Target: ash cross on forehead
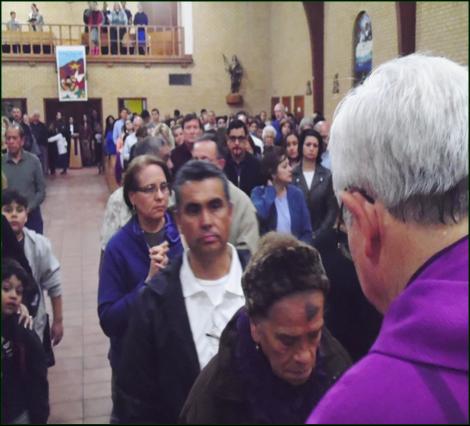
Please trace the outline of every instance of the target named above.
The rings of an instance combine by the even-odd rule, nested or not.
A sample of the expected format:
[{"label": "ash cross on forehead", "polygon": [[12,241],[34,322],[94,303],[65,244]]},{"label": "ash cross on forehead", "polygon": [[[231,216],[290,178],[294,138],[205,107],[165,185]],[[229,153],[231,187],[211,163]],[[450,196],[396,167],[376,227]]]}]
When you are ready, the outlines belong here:
[{"label": "ash cross on forehead", "polygon": [[310,304],[312,303],[307,303],[305,306],[305,312],[307,320],[307,321],[311,321],[317,314],[320,308],[317,306]]}]

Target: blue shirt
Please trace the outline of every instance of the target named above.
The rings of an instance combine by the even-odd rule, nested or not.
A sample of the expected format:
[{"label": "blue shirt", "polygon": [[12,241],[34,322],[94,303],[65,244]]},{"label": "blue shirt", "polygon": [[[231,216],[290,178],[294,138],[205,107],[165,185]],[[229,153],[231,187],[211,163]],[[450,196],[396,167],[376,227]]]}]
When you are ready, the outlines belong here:
[{"label": "blue shirt", "polygon": [[122,119],[118,119],[120,120],[115,121],[113,128],[113,139],[115,145],[122,131],[125,121]]},{"label": "blue shirt", "polygon": [[275,205],[277,213],[277,220],[276,231],[282,233],[291,233],[291,219],[287,197],[287,193],[282,197],[276,197],[275,201]]}]

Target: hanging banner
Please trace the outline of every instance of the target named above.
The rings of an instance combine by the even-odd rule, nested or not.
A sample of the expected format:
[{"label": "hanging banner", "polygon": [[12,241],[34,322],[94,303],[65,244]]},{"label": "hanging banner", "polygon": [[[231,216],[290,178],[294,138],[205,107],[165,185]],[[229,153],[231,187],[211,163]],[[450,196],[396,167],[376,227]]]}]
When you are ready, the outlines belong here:
[{"label": "hanging banner", "polygon": [[86,57],[85,46],[56,46],[56,57],[58,81],[58,97],[60,102],[71,101],[88,101],[86,74]]}]

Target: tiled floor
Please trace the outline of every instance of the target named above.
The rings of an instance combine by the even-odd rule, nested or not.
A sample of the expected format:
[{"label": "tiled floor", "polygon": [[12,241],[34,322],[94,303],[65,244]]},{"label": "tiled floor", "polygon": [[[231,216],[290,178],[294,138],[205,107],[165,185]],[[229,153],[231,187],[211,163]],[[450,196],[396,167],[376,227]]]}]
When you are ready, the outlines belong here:
[{"label": "tiled floor", "polygon": [[98,268],[100,255],[99,232],[109,191],[107,181],[103,175],[98,175],[96,168],[72,170],[65,176],[47,177],[46,199],[42,206],[45,227],[44,234],[51,240],[53,249],[61,264],[63,292],[64,322],[64,339],[55,349],[56,365],[49,369],[50,403],[51,411],[49,422],[57,424],[86,423],[109,423],[109,416],[111,408],[110,389],[111,372],[107,358],[108,340],[100,328],[97,313]]}]

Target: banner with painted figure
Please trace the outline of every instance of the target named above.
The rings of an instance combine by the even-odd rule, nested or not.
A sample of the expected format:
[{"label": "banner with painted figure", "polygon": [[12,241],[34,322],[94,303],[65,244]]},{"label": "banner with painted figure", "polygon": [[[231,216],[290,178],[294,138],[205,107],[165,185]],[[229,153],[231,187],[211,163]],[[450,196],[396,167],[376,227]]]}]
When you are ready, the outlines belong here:
[{"label": "banner with painted figure", "polygon": [[87,91],[86,68],[86,57],[85,46],[57,46],[56,51],[56,58],[57,68],[59,101],[88,101]]},{"label": "banner with painted figure", "polygon": [[370,18],[366,12],[361,12],[356,19],[356,24],[354,32],[355,37],[354,50],[354,85],[360,84],[368,76],[372,69],[372,27]]}]

